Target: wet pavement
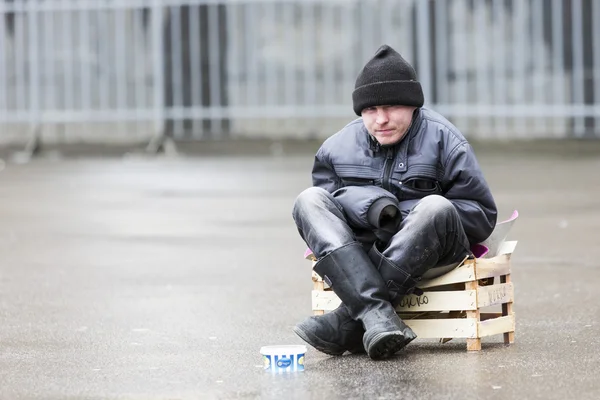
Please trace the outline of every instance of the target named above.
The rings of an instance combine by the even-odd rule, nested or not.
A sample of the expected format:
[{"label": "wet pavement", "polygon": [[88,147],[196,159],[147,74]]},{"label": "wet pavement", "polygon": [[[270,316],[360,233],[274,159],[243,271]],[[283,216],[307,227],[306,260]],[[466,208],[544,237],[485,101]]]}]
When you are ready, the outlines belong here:
[{"label": "wet pavement", "polygon": [[265,344],[302,344],[290,328],[311,313],[310,264],[301,258],[305,247],[292,224],[291,207],[296,194],[309,185],[312,154],[275,151],[276,156],[261,155],[157,157],[92,157],[78,158],[42,157],[26,164],[5,163],[0,172],[0,393],[1,399],[357,399],[481,399],[597,399],[600,395],[600,177],[600,152],[566,154],[559,149],[545,156],[503,148],[502,152],[484,148],[478,155],[504,218],[517,208],[521,215],[510,237],[520,241],[513,256],[513,281],[515,285],[516,343],[505,347],[500,334],[483,340],[482,352],[466,353],[466,340],[455,340],[442,345],[433,340],[418,339],[392,359],[376,363],[363,356],[330,357],[311,349],[307,352],[305,372],[274,376],[263,371],[259,348]]}]

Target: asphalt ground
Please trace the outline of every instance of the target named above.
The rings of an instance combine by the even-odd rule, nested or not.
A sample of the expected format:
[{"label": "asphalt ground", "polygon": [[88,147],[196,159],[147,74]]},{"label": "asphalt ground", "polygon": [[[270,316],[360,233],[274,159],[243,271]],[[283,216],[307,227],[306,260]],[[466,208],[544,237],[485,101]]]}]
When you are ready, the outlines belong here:
[{"label": "asphalt ground", "polygon": [[484,338],[481,352],[467,353],[465,339],[442,344],[432,339],[418,339],[390,360],[376,362],[363,355],[327,356],[311,348],[306,355],[305,371],[281,375],[265,374],[259,349],[265,345],[303,343],[291,330],[295,324],[311,314],[310,264],[301,257],[305,248],[290,217],[294,197],[309,185],[313,148],[290,152],[280,145],[249,155],[242,149],[166,157],[85,155],[65,157],[50,151],[31,161],[6,158],[0,169],[0,399],[392,399],[405,398],[428,399],[597,399],[600,394],[600,233],[600,153],[586,146],[576,151],[559,144],[530,151],[509,144],[479,148],[478,156],[504,218],[516,208],[521,214],[509,238],[520,241],[512,258],[515,293],[516,332],[514,345],[504,346],[501,335]]}]

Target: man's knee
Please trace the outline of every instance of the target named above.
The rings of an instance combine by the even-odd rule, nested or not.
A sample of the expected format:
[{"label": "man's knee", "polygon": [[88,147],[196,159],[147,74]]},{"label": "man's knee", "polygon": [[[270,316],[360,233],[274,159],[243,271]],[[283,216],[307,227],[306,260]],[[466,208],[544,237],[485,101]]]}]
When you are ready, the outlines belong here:
[{"label": "man's knee", "polygon": [[302,214],[318,208],[323,208],[328,203],[332,201],[332,197],[330,193],[323,189],[318,187],[310,187],[301,192],[297,197],[294,203],[293,210],[293,215],[295,219]]},{"label": "man's knee", "polygon": [[423,212],[429,214],[433,217],[447,217],[457,215],[456,209],[451,201],[442,196],[438,195],[431,195],[425,197],[419,201],[417,205],[419,212]]}]

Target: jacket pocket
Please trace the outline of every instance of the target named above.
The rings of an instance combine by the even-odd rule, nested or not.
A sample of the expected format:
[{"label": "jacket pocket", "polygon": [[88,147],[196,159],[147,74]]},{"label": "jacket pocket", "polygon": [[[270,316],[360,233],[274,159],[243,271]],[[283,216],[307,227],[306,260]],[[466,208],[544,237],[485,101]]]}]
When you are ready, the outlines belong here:
[{"label": "jacket pocket", "polygon": [[376,185],[377,178],[381,172],[371,167],[351,165],[337,165],[334,167],[336,173],[339,178],[342,187],[353,186],[371,186]]},{"label": "jacket pocket", "polygon": [[351,177],[340,177],[341,183],[343,187],[352,186],[370,186],[374,185],[375,181],[372,179],[359,178]]},{"label": "jacket pocket", "polygon": [[436,194],[441,196],[442,191],[440,182],[432,178],[426,177],[420,177],[416,176],[408,179],[402,182],[400,186],[400,190],[403,194],[402,198],[407,199],[422,198],[427,196]]}]

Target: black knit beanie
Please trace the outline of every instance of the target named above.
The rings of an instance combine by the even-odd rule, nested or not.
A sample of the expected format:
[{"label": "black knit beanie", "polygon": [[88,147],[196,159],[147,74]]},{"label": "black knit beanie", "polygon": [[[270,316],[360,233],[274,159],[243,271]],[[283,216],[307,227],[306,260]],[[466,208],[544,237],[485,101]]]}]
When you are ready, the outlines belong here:
[{"label": "black knit beanie", "polygon": [[363,109],[373,106],[384,105],[402,105],[419,107],[423,106],[424,100],[423,92],[414,69],[401,55],[388,45],[383,45],[376,52],[373,58],[369,60],[358,75],[353,93],[353,108],[356,114],[360,116]]}]

